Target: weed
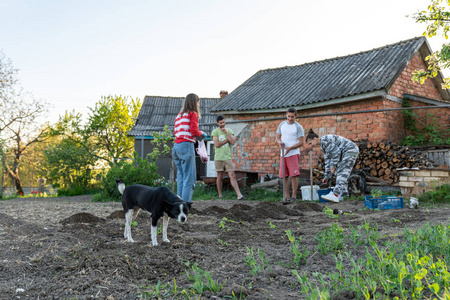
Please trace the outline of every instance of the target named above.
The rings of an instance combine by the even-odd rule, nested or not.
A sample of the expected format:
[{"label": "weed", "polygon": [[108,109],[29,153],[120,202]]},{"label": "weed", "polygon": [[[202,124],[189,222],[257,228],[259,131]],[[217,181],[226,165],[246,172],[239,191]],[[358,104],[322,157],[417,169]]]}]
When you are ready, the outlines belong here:
[{"label": "weed", "polygon": [[434,190],[426,192],[419,196],[419,201],[420,203],[424,202],[432,204],[441,203],[450,203],[450,185],[448,184],[444,184],[442,185],[434,188]]},{"label": "weed", "polygon": [[192,287],[195,291],[197,293],[201,295],[206,291],[210,291],[216,293],[222,289],[226,282],[226,280],[222,283],[215,282],[212,277],[211,273],[203,270],[199,267],[195,262],[190,271],[186,273],[189,281],[194,282]]}]

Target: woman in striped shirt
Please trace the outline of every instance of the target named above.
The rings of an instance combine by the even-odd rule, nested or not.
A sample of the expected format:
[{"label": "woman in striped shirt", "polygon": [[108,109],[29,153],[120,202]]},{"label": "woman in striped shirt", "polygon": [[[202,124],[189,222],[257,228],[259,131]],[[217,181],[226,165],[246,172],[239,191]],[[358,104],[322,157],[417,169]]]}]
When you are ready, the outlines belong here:
[{"label": "woman in striped shirt", "polygon": [[177,193],[185,202],[191,202],[196,179],[196,170],[194,145],[196,137],[202,138],[207,137],[205,133],[199,130],[198,123],[198,119],[200,118],[199,97],[195,94],[191,93],[186,96],[181,110],[175,120],[174,132],[175,138],[175,143],[173,149],[172,156],[177,169]]}]

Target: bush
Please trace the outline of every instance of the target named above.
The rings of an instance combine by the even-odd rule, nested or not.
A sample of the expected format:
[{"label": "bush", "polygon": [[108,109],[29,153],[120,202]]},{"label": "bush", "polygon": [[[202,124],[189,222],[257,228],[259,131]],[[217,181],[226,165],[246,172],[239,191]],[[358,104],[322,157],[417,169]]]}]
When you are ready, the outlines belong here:
[{"label": "bush", "polygon": [[96,202],[113,201],[120,201],[121,195],[117,187],[116,179],[122,179],[126,185],[139,184],[150,186],[155,186],[155,182],[161,178],[157,173],[157,165],[139,157],[135,151],[134,153],[134,157],[132,162],[122,161],[114,165],[102,179],[103,193],[94,195],[92,201]]},{"label": "bush", "polygon": [[102,189],[96,188],[93,187],[95,186],[91,186],[91,188],[87,188],[80,186],[73,186],[75,187],[63,188],[58,189],[57,194],[58,197],[65,196],[76,196],[81,195],[94,194],[100,191]]},{"label": "bush", "polygon": [[441,203],[450,203],[450,186],[449,184],[445,184],[435,188],[433,191],[429,191],[419,196],[419,202]]}]

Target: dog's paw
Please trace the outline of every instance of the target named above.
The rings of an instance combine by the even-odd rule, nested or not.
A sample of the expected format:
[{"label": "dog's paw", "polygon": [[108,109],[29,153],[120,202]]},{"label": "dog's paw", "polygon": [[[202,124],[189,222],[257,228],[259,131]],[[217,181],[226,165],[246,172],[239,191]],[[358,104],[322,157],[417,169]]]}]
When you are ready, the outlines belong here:
[{"label": "dog's paw", "polygon": [[135,242],[132,238],[127,240],[129,241],[127,242],[134,243]]},{"label": "dog's paw", "polygon": [[162,240],[165,241],[163,242],[170,243],[170,240],[166,238]]},{"label": "dog's paw", "polygon": [[158,243],[156,242],[152,242],[152,244],[154,247],[158,246]]}]

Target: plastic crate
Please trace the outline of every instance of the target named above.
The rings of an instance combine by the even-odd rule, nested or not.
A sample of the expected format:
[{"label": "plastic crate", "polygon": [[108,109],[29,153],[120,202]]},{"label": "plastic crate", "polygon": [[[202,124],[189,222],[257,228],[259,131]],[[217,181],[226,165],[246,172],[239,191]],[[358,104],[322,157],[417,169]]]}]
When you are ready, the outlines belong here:
[{"label": "plastic crate", "polygon": [[378,209],[382,210],[387,209],[400,209],[404,208],[404,206],[403,197],[391,196],[382,196],[379,198],[375,198],[372,196],[365,196],[364,198],[365,206],[371,209]]},{"label": "plastic crate", "polygon": [[331,191],[334,189],[319,189],[317,192],[319,196],[319,202],[323,203],[327,202],[331,202],[330,201],[323,199],[322,196],[326,195]]}]

